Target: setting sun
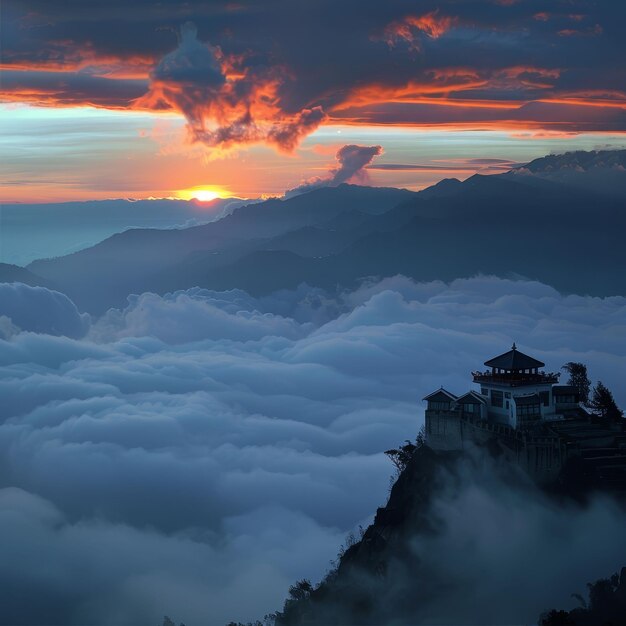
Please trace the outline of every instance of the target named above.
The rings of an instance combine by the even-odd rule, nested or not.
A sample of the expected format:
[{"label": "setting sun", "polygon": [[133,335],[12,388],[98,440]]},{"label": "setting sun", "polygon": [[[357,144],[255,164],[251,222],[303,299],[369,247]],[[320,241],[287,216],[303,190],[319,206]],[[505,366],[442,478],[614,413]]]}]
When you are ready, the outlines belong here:
[{"label": "setting sun", "polygon": [[216,186],[197,186],[192,188],[181,190],[177,192],[177,197],[187,200],[196,200],[200,202],[209,202],[218,198],[228,197],[228,192],[223,188]]}]

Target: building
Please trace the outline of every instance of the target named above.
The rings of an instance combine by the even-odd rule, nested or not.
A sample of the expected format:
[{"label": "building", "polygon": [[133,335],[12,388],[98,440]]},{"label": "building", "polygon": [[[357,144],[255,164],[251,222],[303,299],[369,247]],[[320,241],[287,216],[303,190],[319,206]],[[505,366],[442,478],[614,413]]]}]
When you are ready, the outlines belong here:
[{"label": "building", "polygon": [[510,350],[485,362],[487,370],[472,372],[473,380],[480,388],[458,396],[442,388],[423,398],[429,404],[426,413],[426,435],[436,447],[459,447],[452,437],[449,443],[436,441],[441,433],[444,438],[455,430],[456,422],[463,418],[473,421],[479,421],[525,431],[543,421],[563,419],[565,414],[579,406],[578,390],[570,386],[558,385],[560,374],[544,372],[545,363],[521,352],[514,343]]},{"label": "building", "polygon": [[494,445],[511,460],[515,462],[539,481],[552,481],[557,479],[566,462],[576,456],[595,472],[615,475],[620,489],[626,488],[626,420],[611,424],[598,422],[579,402],[579,393],[576,387],[559,384],[559,373],[544,372],[545,363],[523,353],[514,344],[510,350],[485,362],[486,370],[471,372],[477,388],[458,396],[442,387],[423,398],[427,403],[425,414],[425,440],[427,445],[436,451],[460,451],[476,445]]}]

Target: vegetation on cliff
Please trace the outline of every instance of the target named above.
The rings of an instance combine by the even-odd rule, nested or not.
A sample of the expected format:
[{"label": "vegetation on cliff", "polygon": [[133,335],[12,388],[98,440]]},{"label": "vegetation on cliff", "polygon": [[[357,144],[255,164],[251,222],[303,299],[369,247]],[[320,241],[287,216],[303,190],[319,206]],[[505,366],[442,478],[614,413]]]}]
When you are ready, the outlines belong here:
[{"label": "vegetation on cliff", "polygon": [[626,567],[622,567],[620,575],[614,573],[610,578],[598,580],[594,583],[588,583],[589,596],[588,600],[577,594],[573,594],[575,598],[579,600],[581,606],[569,611],[553,609],[543,614],[540,618],[540,626],[626,626]]}]

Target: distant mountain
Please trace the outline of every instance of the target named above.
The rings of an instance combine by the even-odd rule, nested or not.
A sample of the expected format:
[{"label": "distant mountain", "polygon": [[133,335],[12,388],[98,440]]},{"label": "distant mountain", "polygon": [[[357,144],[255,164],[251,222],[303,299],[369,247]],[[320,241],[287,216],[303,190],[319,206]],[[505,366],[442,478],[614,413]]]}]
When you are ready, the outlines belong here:
[{"label": "distant mountain", "polygon": [[192,286],[188,278],[195,275],[189,266],[197,266],[201,259],[204,272],[227,265],[259,249],[272,249],[271,239],[304,228],[310,228],[330,221],[348,211],[360,213],[364,220],[386,211],[416,194],[405,190],[342,185],[335,188],[324,188],[286,200],[273,199],[257,204],[243,206],[219,221],[193,228],[163,230],[149,229],[131,230],[115,235],[93,247],[58,259],[36,261],[27,267],[34,272],[63,285],[63,289],[85,310],[98,311],[123,303],[127,294],[148,289],[159,291],[180,286]]},{"label": "distant mountain", "polygon": [[[33,262],[27,269],[60,286],[83,310],[98,313],[109,307],[122,305],[129,293],[152,291],[159,293],[196,286],[218,289],[242,288],[258,296],[281,288],[292,288],[302,283],[329,288],[352,286],[366,276],[384,277],[401,273],[419,280],[450,280],[480,273],[536,279],[565,292],[599,295],[626,294],[626,274],[623,256],[623,234],[626,230],[626,213],[623,200],[616,194],[545,177],[508,173],[488,176],[475,175],[463,182],[449,179],[417,194],[404,190],[343,185],[320,189],[288,199],[275,199],[238,208],[232,214],[210,224],[179,230],[134,229],[114,236],[93,247],[65,257]],[[612,153],[603,160],[597,153],[592,163],[619,163]],[[547,162],[529,164],[537,173],[549,169]],[[626,177],[626,172],[615,167],[616,176]]]},{"label": "distant mountain", "polygon": [[[258,295],[280,288],[293,288],[300,282],[322,287],[351,286],[363,276],[389,276],[401,273],[419,280],[447,280],[484,273],[506,276],[523,276],[550,284],[565,292],[601,295],[626,293],[626,279],[622,249],[622,235],[626,227],[626,218],[619,203],[579,194],[565,196],[557,189],[549,193],[513,183],[494,180],[494,177],[480,177],[464,184],[464,193],[444,199],[417,201],[411,205],[398,207],[379,218],[366,223],[359,233],[360,237],[339,253],[319,258],[306,257],[271,245],[218,268],[205,266],[204,276],[196,274],[194,278],[198,285],[220,289],[236,286]],[[590,215],[591,206],[596,214]]]},{"label": "distant mountain", "polygon": [[118,199],[78,202],[35,204],[3,204],[0,213],[0,262],[24,265],[38,259],[62,256],[92,246],[112,235],[133,228],[181,228],[210,222],[222,217],[243,204],[252,202],[236,198],[218,199],[202,204],[192,201],[163,199],[147,200],[136,200]]},{"label": "distant mountain", "polygon": [[50,282],[34,274],[25,268],[9,264],[0,263],[0,283],[7,283],[20,282],[32,286],[39,286],[50,287],[52,286]]},{"label": "distant mountain", "polygon": [[536,159],[525,165],[514,169],[505,176],[512,177],[530,184],[535,184],[539,181],[544,180],[555,182],[605,195],[626,199],[626,150],[605,150],[603,151],[578,151],[557,155],[550,155]]},{"label": "distant mountain", "polygon": [[626,149],[622,150],[578,151],[549,155],[535,159],[522,167],[535,174],[546,174],[566,171],[585,172],[601,169],[615,169],[623,171],[626,167]]}]

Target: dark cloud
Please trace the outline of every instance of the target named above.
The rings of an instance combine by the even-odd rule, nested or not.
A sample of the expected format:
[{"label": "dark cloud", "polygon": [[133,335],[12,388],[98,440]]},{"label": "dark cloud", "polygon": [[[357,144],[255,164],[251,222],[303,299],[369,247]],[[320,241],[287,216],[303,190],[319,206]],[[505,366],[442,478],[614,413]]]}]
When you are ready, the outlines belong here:
[{"label": "dark cloud", "polygon": [[[257,299],[241,291],[218,292],[194,289],[161,297],[149,294],[133,297],[124,310],[112,310],[94,323],[82,339],[18,331],[21,310],[1,322],[12,329],[0,346],[0,530],[3,536],[0,581],[5,592],[2,619],[7,623],[158,623],[166,612],[187,623],[223,624],[233,619],[250,620],[279,607],[290,583],[304,576],[319,580],[348,530],[367,521],[386,497],[391,468],[382,451],[416,435],[424,413],[418,398],[442,385],[460,394],[471,386],[469,372],[514,341],[554,369],[570,360],[587,362],[591,376],[611,386],[620,404],[626,402],[619,378],[625,366],[626,299],[565,296],[542,284],[482,277],[450,283],[419,283],[399,277],[366,283],[356,291],[335,295],[305,288]],[[613,533],[613,510],[599,506],[580,519],[529,507],[528,526],[516,526],[520,541],[506,547],[506,520],[519,519],[525,508],[511,498],[473,501],[442,494],[441,505],[451,546],[488,538],[492,528],[498,546],[513,559],[536,529],[558,528],[558,550],[568,538],[587,537],[585,523],[594,521]],[[566,561],[584,584],[589,577],[587,553],[572,550]],[[473,523],[469,529],[454,516],[458,509],[466,520],[480,510],[495,526]],[[480,561],[497,566],[499,554],[494,546]],[[435,571],[449,573],[455,565],[443,559]],[[470,570],[459,564],[454,581],[463,580]],[[64,309],[69,324],[77,324],[75,309]],[[578,589],[574,575],[558,588]],[[450,554],[442,542],[432,554]],[[52,306],[49,300],[32,304],[39,309]]]},{"label": "dark cloud", "polygon": [[495,108],[457,105],[448,106],[444,103],[416,102],[395,102],[377,105],[361,105],[345,109],[334,114],[337,121],[343,120],[365,124],[381,123],[410,125],[417,122],[429,126],[448,124],[466,128],[480,128],[487,129],[494,123],[513,131],[521,131],[546,130],[558,133],[573,133],[581,131],[594,132],[626,131],[626,110],[608,105],[589,106],[578,103],[570,104],[564,103],[536,102]]},{"label": "dark cloud", "polygon": [[[138,99],[132,106],[173,107],[186,113],[193,135],[211,145],[268,140],[286,151],[326,118],[354,123],[435,124],[465,124],[503,127],[510,118],[521,126],[566,130],[570,132],[624,130],[623,103],[625,98],[620,61],[625,49],[618,25],[623,22],[626,9],[622,3],[602,2],[578,6],[534,0],[514,3],[405,1],[363,4],[354,0],[342,2],[340,9],[329,3],[256,2],[237,5],[220,2],[138,2],[129,7],[120,3],[52,3],[7,1],[3,10],[3,64],[18,75],[10,76],[7,98],[66,105],[82,102],[105,106],[127,106],[145,87],[153,66],[151,96]],[[177,29],[190,20],[198,27],[197,40],[189,35],[175,52]],[[75,72],[69,89],[63,89],[61,77],[45,70]],[[395,104],[405,101],[410,93],[411,107],[397,110]],[[102,92],[104,70],[110,98]],[[35,96],[44,81],[46,96]],[[43,79],[28,68],[50,74]],[[569,31],[578,36],[562,36]]]},{"label": "dark cloud", "polygon": [[128,79],[112,78],[81,72],[36,70],[32,71],[3,70],[0,99],[7,101],[26,102],[38,105],[80,106],[85,104],[97,107],[114,108],[129,108],[134,100],[142,96],[148,87],[148,81],[143,79]]},{"label": "dark cloud", "polygon": [[370,164],[374,157],[383,154],[382,146],[362,146],[350,144],[340,148],[336,154],[338,166],[330,170],[327,176],[312,178],[296,188],[287,191],[284,197],[291,197],[323,187],[334,187],[346,182],[351,181],[363,184],[368,182],[366,167]]}]

